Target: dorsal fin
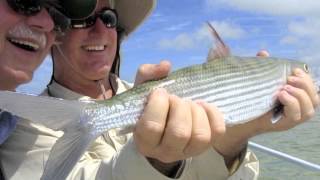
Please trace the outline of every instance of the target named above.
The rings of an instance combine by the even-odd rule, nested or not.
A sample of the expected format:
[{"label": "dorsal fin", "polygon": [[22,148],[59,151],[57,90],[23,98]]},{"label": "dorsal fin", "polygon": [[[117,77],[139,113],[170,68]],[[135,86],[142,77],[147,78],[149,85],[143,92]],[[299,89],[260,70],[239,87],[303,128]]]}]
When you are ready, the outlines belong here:
[{"label": "dorsal fin", "polygon": [[210,22],[207,22],[207,26],[208,25],[215,42],[215,47],[212,47],[209,51],[207,59],[208,62],[219,59],[225,57],[232,55],[230,53],[229,47],[223,42],[219,35],[213,26],[212,26]]}]

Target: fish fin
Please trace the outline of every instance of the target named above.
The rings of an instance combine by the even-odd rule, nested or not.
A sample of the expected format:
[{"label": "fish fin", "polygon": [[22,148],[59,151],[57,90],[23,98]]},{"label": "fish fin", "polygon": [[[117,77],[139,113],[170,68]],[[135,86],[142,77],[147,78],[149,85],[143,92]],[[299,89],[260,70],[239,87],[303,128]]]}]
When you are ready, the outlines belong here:
[{"label": "fish fin", "polygon": [[0,109],[10,112],[14,115],[24,118],[43,125],[54,130],[60,130],[64,128],[68,124],[77,120],[79,120],[82,110],[87,106],[88,102],[73,101],[60,99],[51,97],[39,96],[14,92],[6,91],[0,91]]},{"label": "fish fin", "polygon": [[67,177],[81,157],[86,150],[90,143],[94,138],[92,134],[88,133],[88,131],[84,131],[79,129],[74,130],[68,129],[61,138],[59,138],[55,144],[51,149],[49,157],[45,166],[44,171],[42,175],[41,180],[53,180],[66,179]]},{"label": "fish fin", "polygon": [[209,27],[211,33],[214,39],[215,43],[215,47],[210,48],[207,59],[207,63],[208,62],[223,58],[223,57],[227,57],[231,55],[229,48],[223,41],[221,37],[219,35],[215,29],[211,24],[210,22],[207,22],[207,24]]},{"label": "fish fin", "polygon": [[284,107],[279,101],[273,110],[273,115],[271,119],[272,124],[275,124],[276,123],[282,118],[284,110]]}]

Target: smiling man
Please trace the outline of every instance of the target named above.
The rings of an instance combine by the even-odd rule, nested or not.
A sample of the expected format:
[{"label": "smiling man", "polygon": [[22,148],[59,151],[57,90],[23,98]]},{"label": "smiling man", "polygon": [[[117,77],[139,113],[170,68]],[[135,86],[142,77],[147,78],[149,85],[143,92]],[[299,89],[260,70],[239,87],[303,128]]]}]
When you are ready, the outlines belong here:
[{"label": "smiling man", "polygon": [[[0,0],[0,71],[0,90],[5,90],[14,91],[20,85],[28,82],[33,78],[33,73],[36,69],[43,61],[45,57],[48,53],[55,40],[55,32],[65,30],[68,26],[69,19],[86,17],[92,12],[96,5],[96,0],[70,0],[66,1],[56,0],[18,0]],[[14,128],[16,123],[16,118],[10,114],[0,110],[0,145],[4,142]],[[75,11],[71,8],[78,9]]]},{"label": "smiling man", "polygon": [[[20,5],[28,2],[24,1],[19,2],[11,0],[0,0],[0,59],[0,90],[8,90],[13,91],[20,85],[28,82],[32,79],[33,73],[37,67],[41,64],[44,58],[47,54],[51,46],[54,42],[55,34],[53,31],[54,27],[54,23],[47,10],[38,6],[35,8],[31,5],[24,9],[19,8]],[[16,122],[16,118],[8,113],[0,111],[0,144],[2,144],[14,127]]]}]

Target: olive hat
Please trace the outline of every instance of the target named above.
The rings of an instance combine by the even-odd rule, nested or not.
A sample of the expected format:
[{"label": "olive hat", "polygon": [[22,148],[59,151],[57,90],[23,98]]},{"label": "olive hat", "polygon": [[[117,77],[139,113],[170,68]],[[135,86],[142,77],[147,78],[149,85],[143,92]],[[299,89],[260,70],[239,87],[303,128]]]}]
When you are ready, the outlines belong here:
[{"label": "olive hat", "polygon": [[135,30],[151,13],[154,9],[156,4],[156,0],[109,0],[110,6],[117,11],[118,15],[119,26],[124,29],[124,32],[126,36],[127,36]]}]

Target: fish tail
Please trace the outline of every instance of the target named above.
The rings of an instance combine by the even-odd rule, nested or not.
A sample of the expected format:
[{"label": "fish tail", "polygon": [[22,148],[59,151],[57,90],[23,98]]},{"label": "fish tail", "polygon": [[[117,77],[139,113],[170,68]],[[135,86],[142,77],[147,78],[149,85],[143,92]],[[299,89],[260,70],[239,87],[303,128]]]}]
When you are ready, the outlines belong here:
[{"label": "fish tail", "polygon": [[51,129],[56,130],[61,130],[65,128],[69,124],[76,122],[79,118],[83,110],[88,104],[87,102],[83,102],[72,100],[66,100],[50,97],[43,96],[39,96],[14,92],[4,91],[0,91],[0,109],[10,112],[14,115],[27,119],[35,123],[43,125]]},{"label": "fish tail", "polygon": [[89,145],[94,136],[87,131],[70,129],[72,131],[66,131],[63,136],[59,138],[51,150],[50,154],[45,167],[41,180],[57,180],[66,179],[69,174],[84,152]]}]

